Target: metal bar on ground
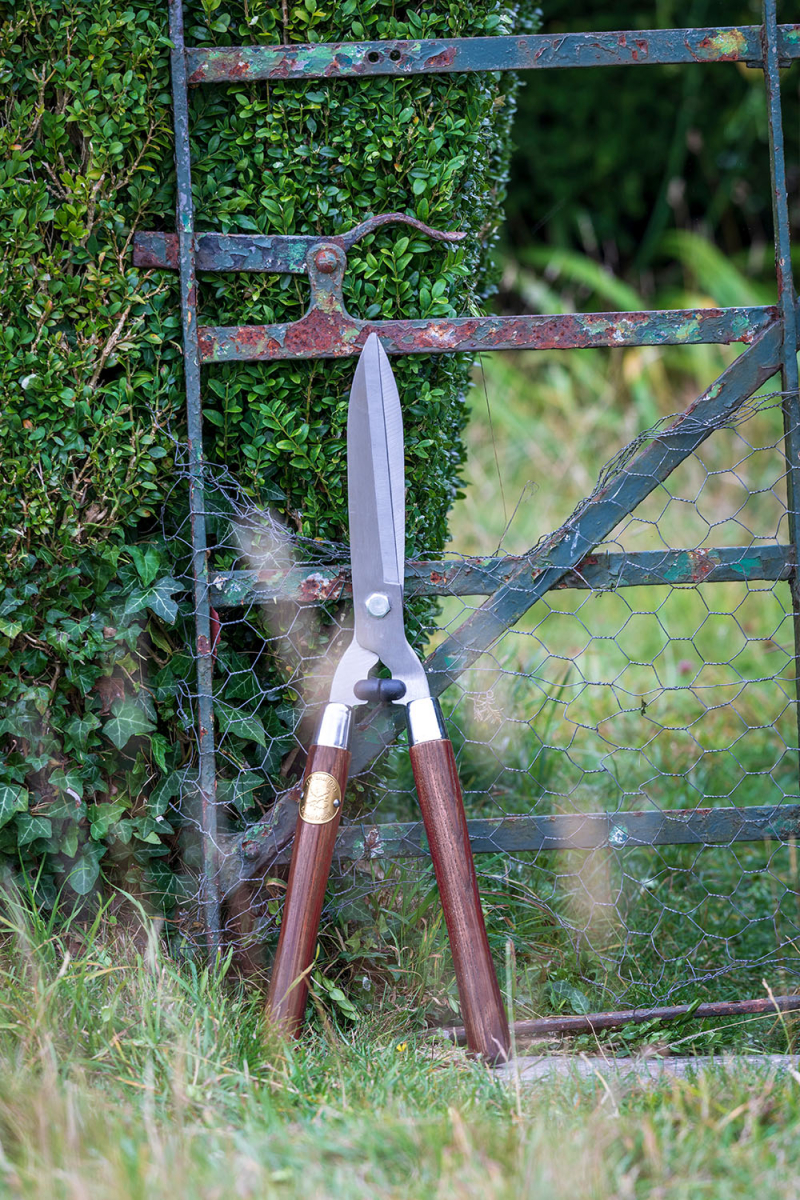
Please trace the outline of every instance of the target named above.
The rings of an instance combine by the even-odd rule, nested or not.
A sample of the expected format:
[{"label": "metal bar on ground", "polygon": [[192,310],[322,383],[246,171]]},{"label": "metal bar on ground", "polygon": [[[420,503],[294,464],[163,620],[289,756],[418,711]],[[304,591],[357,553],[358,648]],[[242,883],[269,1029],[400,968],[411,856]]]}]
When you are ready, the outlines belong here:
[{"label": "metal bar on ground", "polygon": [[[197,48],[186,51],[190,85],[268,80],[298,80],[462,72],[549,69],[575,67],[666,64],[761,63],[763,56],[760,26],[741,26],[464,38],[306,44],[298,45]],[[800,58],[800,25],[781,25],[778,35],[778,50],[781,60]]]},{"label": "metal bar on ground", "polygon": [[[752,1015],[776,1016],[780,1013],[800,1011],[800,995],[783,995],[766,998],[702,1003],[698,1005],[678,1005],[653,1008],[539,1018],[514,1022],[514,1032],[516,1037],[533,1037],[551,1034],[581,1034],[622,1027],[627,1024],[642,1024],[657,1020],[668,1021],[684,1019],[702,1019]],[[466,1044],[464,1028],[456,1026],[431,1031],[459,1045]]]},{"label": "metal bar on ground", "polygon": [[172,45],[171,62],[177,186],[176,220],[178,232],[181,307],[187,416],[193,584],[196,632],[197,703],[200,813],[204,878],[202,892],[203,915],[209,952],[213,955],[218,947],[221,927],[218,870],[215,755],[213,717],[213,669],[206,555],[205,491],[199,356],[197,334],[197,292],[194,253],[194,217],[192,197],[188,102],[182,4],[180,0],[169,0],[169,26]]},{"label": "metal bar on ground", "polygon": [[[763,0],[764,76],[767,99],[776,271],[783,336],[781,374],[783,401],[784,440],[786,459],[787,516],[791,544],[797,549],[800,536],[800,396],[798,392],[798,340],[796,298],[792,272],[790,231],[779,72],[779,32],[776,0]],[[793,614],[795,679],[798,741],[800,747],[800,582],[795,568],[790,578]]]},{"label": "metal bar on ground", "polygon": [[[795,555],[792,546],[769,545],[653,551],[600,553],[590,555],[560,579],[553,590],[570,589],[605,591],[639,586],[787,580],[794,569]],[[272,570],[235,570],[215,573],[211,579],[210,602],[217,609],[280,601],[317,605],[353,599],[349,565],[343,564],[297,566]],[[480,596],[493,594],[523,561],[518,555],[495,558],[406,562],[404,589],[406,598],[437,595]]]},{"label": "metal bar on ground", "polygon": [[[800,805],[779,805],[671,810],[622,811],[606,813],[568,813],[478,818],[467,822],[473,854],[637,848],[684,845],[723,846],[739,842],[786,841],[800,836]],[[429,851],[422,821],[402,823],[357,823],[340,827],[335,854],[338,859],[351,861],[429,857]],[[271,826],[253,825],[234,842],[244,861],[261,859],[266,845],[273,844]],[[275,856],[275,863],[289,860],[291,849],[287,845]],[[647,796],[638,795],[627,799],[646,803]]]},{"label": "metal bar on ground", "polygon": [[699,344],[750,344],[778,319],[778,310],[772,307],[679,310],[472,317],[386,321],[365,321],[338,310],[328,312],[317,307],[295,322],[262,326],[202,326],[198,335],[201,363],[212,363],[357,356],[371,333],[377,333],[387,354],[457,353],[516,349],[539,350]]}]

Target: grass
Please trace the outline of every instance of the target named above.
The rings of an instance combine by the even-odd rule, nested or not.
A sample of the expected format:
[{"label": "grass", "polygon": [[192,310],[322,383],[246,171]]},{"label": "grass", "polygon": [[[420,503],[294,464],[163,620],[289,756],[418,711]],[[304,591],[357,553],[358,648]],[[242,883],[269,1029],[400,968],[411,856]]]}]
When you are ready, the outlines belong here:
[{"label": "grass", "polygon": [[[646,1089],[597,1079],[552,1081],[521,1090],[454,1050],[409,1033],[404,1013],[387,1007],[356,1027],[338,1024],[335,1012],[318,1012],[302,1045],[286,1046],[262,1026],[258,998],[241,992],[224,970],[194,970],[165,956],[157,930],[122,910],[99,914],[90,926],[74,921],[58,931],[7,891],[3,899],[0,956],[0,1194],[16,1197],[98,1198],[345,1197],[646,1197],[735,1196],[748,1194],[754,1177],[775,1197],[794,1196],[800,1161],[800,1076],[748,1070],[711,1073]],[[770,1020],[785,1048],[788,1029]]]}]

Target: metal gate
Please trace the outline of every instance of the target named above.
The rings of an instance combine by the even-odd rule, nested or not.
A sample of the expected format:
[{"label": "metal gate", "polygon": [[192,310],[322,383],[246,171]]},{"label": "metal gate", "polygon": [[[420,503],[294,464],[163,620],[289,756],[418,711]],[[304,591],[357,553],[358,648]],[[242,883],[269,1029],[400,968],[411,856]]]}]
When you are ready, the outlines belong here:
[{"label": "metal gate", "polygon": [[[217,822],[213,679],[216,612],[278,597],[321,603],[347,594],[348,564],[291,566],[266,578],[250,571],[209,572],[206,535],[207,475],[203,452],[200,367],[227,362],[355,356],[373,330],[391,355],[464,352],[743,343],[743,353],[680,417],[635,442],[559,529],[521,557],[407,563],[406,586],[410,595],[486,596],[436,648],[426,663],[433,694],[442,694],[554,587],[604,591],[647,584],[785,581],[792,594],[794,679],[800,652],[800,597],[796,573],[800,482],[800,408],[797,359],[797,308],[791,269],[779,69],[800,57],[800,25],[778,25],[775,0],[764,0],[762,26],[265,47],[186,48],[181,0],[169,0],[178,195],[176,234],[142,233],[135,238],[135,262],[142,267],[179,270],[187,405],[197,678],[196,702],[205,925],[212,947],[222,935],[221,897],[288,841],[276,837],[275,823],[254,825],[234,839],[220,839]],[[350,246],[382,223],[401,220],[431,238],[458,240],[399,214],[379,215],[348,233],[329,237],[195,233],[191,185],[188,89],[249,80],[315,80],[437,73],[707,63],[744,63],[763,72],[768,107],[778,306],[387,321],[360,320],[347,313],[341,289]],[[780,372],[789,540],[782,544],[597,553],[612,531],[715,432],[741,419],[754,392]],[[793,840],[800,830],[800,803],[638,811],[528,814],[473,819],[470,828],[474,852],[560,851]],[[310,284],[310,305],[301,320],[283,325],[214,327],[202,325],[197,302],[197,270],[305,274]],[[419,823],[342,826],[337,850],[342,857],[412,857],[426,854]],[[400,715],[380,707],[358,728],[352,771],[362,771],[400,734]]]}]

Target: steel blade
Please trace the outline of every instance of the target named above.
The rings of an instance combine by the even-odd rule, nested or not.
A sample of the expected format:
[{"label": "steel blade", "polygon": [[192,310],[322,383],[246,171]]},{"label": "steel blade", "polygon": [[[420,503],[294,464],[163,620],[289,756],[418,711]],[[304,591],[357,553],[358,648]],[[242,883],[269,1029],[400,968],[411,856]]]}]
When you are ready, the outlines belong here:
[{"label": "steel blade", "polygon": [[403,431],[399,396],[389,362],[376,334],[370,335],[359,358],[350,395],[347,445],[349,517],[354,616],[354,638],[337,667],[331,687],[331,700],[351,705],[361,703],[354,690],[378,659],[405,685],[404,695],[393,702],[404,704],[431,695],[421,661],[406,640],[403,616],[403,588],[405,560],[405,513]]},{"label": "steel blade", "polygon": [[348,491],[351,556],[354,598],[362,598],[387,584],[402,585],[404,576],[405,542],[405,511],[402,414],[398,392],[389,361],[376,334],[371,334],[360,356],[352,386],[348,416]]}]

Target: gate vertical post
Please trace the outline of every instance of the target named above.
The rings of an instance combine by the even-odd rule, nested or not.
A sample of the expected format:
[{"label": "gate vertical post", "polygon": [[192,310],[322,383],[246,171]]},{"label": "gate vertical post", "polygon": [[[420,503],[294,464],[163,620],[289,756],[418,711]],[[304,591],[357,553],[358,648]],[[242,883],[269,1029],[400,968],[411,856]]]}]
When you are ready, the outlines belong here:
[{"label": "gate vertical post", "polygon": [[798,576],[800,521],[800,397],[798,393],[798,349],[796,297],[792,274],[789,213],[787,191],[780,86],[778,43],[777,0],[763,0],[763,60],[768,112],[771,184],[778,300],[783,332],[783,344],[781,360],[781,385],[783,396],[784,443],[787,467],[786,481],[789,534],[795,557],[795,565],[789,580],[792,602],[794,633],[794,663],[798,733],[798,748],[800,752],[800,583]]},{"label": "gate vertical post", "polygon": [[215,754],[213,716],[213,648],[211,640],[205,499],[205,470],[202,435],[202,416],[197,318],[197,291],[194,240],[194,214],[192,197],[187,75],[185,53],[182,0],[169,0],[169,28],[172,45],[171,68],[177,187],[176,220],[179,249],[180,288],[187,418],[194,614],[195,618],[200,814],[203,865],[202,902],[207,948],[212,957],[218,948],[221,932],[218,869]]}]

